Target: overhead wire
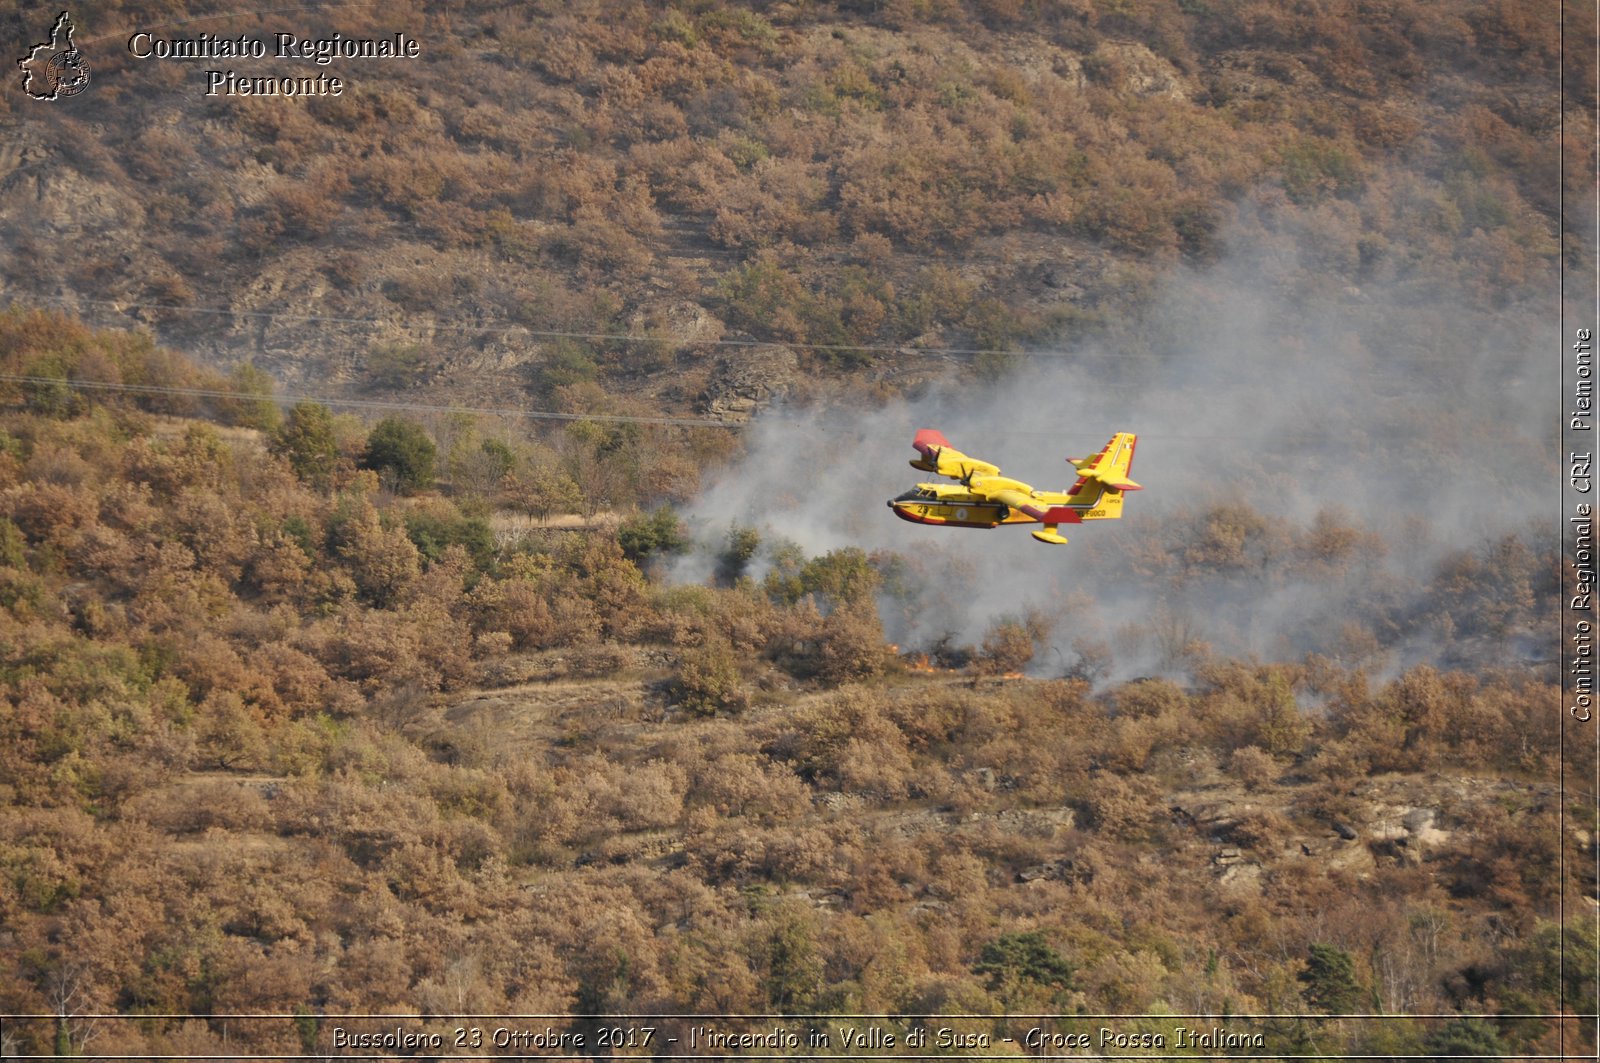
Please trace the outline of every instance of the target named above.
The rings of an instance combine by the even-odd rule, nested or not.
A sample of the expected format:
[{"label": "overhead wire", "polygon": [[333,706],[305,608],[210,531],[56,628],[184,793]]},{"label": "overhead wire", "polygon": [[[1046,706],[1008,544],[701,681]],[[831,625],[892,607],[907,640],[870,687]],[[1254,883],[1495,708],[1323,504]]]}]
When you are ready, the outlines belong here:
[{"label": "overhead wire", "polygon": [[[66,387],[74,389],[242,402],[269,401],[282,407],[304,402],[338,408],[447,414],[457,413],[571,423],[584,422],[638,424],[741,431],[752,426],[750,422],[681,417],[588,413],[359,399],[307,394],[252,394],[216,389],[87,380],[35,375],[0,373],[0,383],[10,383]],[[1284,444],[1283,436],[1271,434],[1139,432],[1140,441],[1218,441]],[[1058,432],[1005,428],[994,434],[1000,438],[1018,437],[1059,438]],[[1328,441],[1305,440],[1304,445],[1327,449]]]},{"label": "overhead wire", "polygon": [[[121,313],[134,309],[171,313],[237,317],[260,320],[320,324],[399,328],[410,331],[518,335],[536,339],[572,339],[611,343],[657,344],[679,349],[693,347],[725,347],[740,348],[775,347],[822,352],[976,357],[987,356],[1009,359],[1058,358],[1081,364],[1128,364],[1129,357],[1111,352],[1091,353],[1040,348],[1027,350],[987,347],[921,346],[906,344],[831,344],[790,340],[743,338],[690,339],[646,334],[540,328],[506,323],[428,322],[424,323],[332,315],[299,314],[262,310],[247,310],[21,293],[0,296],[7,306],[41,304],[67,309],[83,306],[105,307]],[[1447,355],[1410,355],[1405,360],[1408,365],[1423,365],[1455,361]],[[1392,367],[1381,364],[1362,369],[1367,377]]]},{"label": "overhead wire", "polygon": [[[797,341],[730,338],[691,340],[641,334],[535,328],[513,324],[475,324],[459,322],[441,322],[410,324],[379,319],[201,307],[55,296],[9,297],[8,304],[32,301],[70,308],[79,305],[108,307],[120,312],[134,309],[308,323],[398,327],[419,331],[437,331],[492,334],[516,334],[538,339],[578,339],[602,342],[619,342],[672,345],[678,347],[707,346],[750,348],[769,346],[828,352],[941,354],[967,356],[1017,356],[1024,353],[997,348],[922,347],[890,344],[828,344]],[[1067,352],[1041,352],[1062,357],[1071,357]]]},{"label": "overhead wire", "polygon": [[[707,418],[591,413],[352,398],[312,394],[242,395],[232,391],[78,380],[64,378],[0,373],[0,381],[109,391],[239,401],[262,399],[283,405],[312,401],[333,408],[430,413],[460,413],[561,422],[628,423],[740,431],[748,425],[744,422]],[[780,346],[798,349],[939,355],[1025,357],[1072,357],[1081,362],[1111,361],[1126,366],[1127,359],[1110,355],[1091,356],[1050,351],[1017,352],[993,348],[922,348],[888,345],[831,345],[745,339],[686,341],[628,334],[529,328],[519,325],[476,325],[464,323],[432,323],[399,327],[423,330],[510,334],[514,333],[541,338],[564,338],[622,342],[651,342],[687,346],[759,347]],[[393,327],[396,323],[378,319],[200,307],[8,293],[0,297],[8,307],[42,303],[69,309],[76,305],[105,307],[120,311],[142,309],[311,323]],[[1282,442],[1274,437],[1241,434],[1141,433],[1141,439],[1259,441]],[[1098,391],[1145,392],[1147,386],[1099,381],[1094,385]]]},{"label": "overhead wire", "polygon": [[0,373],[0,382],[62,386],[77,389],[215,399],[239,402],[268,401],[283,405],[312,402],[328,406],[378,410],[447,413],[464,413],[557,421],[650,424],[685,427],[706,427],[737,430],[744,427],[743,423],[706,419],[614,414],[574,413],[514,408],[494,408],[337,398],[324,396],[279,394],[257,395],[214,389],[82,380],[44,376]]}]

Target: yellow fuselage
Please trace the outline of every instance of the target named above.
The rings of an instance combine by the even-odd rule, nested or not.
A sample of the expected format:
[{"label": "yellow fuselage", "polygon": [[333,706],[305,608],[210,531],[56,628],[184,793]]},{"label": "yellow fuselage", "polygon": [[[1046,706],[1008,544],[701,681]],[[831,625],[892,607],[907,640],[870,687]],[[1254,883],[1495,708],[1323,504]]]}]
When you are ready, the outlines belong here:
[{"label": "yellow fuselage", "polygon": [[919,457],[909,462],[914,469],[948,477],[958,484],[921,483],[887,503],[900,519],[922,524],[986,528],[1013,523],[1038,523],[1044,526],[1031,532],[1035,540],[1064,546],[1068,541],[1059,531],[1060,525],[1120,517],[1125,493],[1142,487],[1128,477],[1137,440],[1135,433],[1117,432],[1095,456],[1083,459],[1068,458],[1079,478],[1066,492],[1036,491],[1028,484],[1000,475],[999,467],[959,452],[936,429],[921,429],[912,442]]},{"label": "yellow fuselage", "polygon": [[[1038,523],[1038,518],[1019,509],[977,494],[958,484],[920,483],[915,488],[890,500],[888,504],[901,519],[916,523],[959,527],[992,528],[1003,524]],[[1082,494],[1099,495],[1093,502],[1061,491],[1036,491],[1023,482],[997,477],[988,477],[983,480],[985,490],[1004,486],[1027,494],[1036,508],[1072,507],[1078,520],[1106,519],[1120,516],[1122,492],[1100,491],[1097,484]]]}]

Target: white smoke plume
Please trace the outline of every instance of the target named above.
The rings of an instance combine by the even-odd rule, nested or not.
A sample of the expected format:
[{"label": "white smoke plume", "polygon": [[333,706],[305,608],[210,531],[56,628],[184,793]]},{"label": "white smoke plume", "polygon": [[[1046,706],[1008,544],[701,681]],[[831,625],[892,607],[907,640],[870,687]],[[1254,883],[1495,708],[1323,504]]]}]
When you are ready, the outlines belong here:
[{"label": "white smoke plume", "polygon": [[[1169,667],[1178,648],[1199,638],[1217,651],[1272,660],[1349,651],[1352,620],[1384,644],[1390,666],[1451,656],[1450,633],[1430,630],[1420,596],[1440,558],[1453,549],[1485,550],[1505,535],[1519,535],[1539,552],[1556,550],[1555,499],[1560,480],[1557,408],[1559,362],[1533,354],[1548,348],[1557,297],[1488,308],[1438,286],[1374,282],[1360,289],[1251,239],[1260,227],[1247,225],[1223,260],[1204,269],[1176,269],[1144,311],[1096,342],[1025,353],[1001,379],[953,378],[892,405],[769,410],[750,426],[745,457],[713,483],[684,515],[708,550],[678,566],[677,579],[703,580],[729,526],[742,525],[797,543],[811,556],[846,547],[899,552],[910,560],[910,593],[882,602],[886,631],[901,644],[974,643],[1000,618],[1035,609],[1054,620],[1052,644],[1035,658],[1034,670],[1060,674],[1087,638],[1113,647],[1115,675],[1140,674]],[[1146,488],[1128,497],[1122,520],[1062,527],[1073,542],[1064,548],[1039,544],[1021,527],[968,531],[915,525],[896,520],[885,501],[931,475],[909,469],[913,432],[936,427],[958,448],[1040,488],[1064,488],[1073,477],[1063,458],[1094,453],[1115,430],[1140,433],[1132,475]],[[1175,557],[1216,507],[1251,510],[1303,536],[1319,518],[1369,536],[1351,564],[1333,572],[1284,556],[1263,568],[1220,569]],[[1394,627],[1398,616],[1412,616],[1407,634]]]}]

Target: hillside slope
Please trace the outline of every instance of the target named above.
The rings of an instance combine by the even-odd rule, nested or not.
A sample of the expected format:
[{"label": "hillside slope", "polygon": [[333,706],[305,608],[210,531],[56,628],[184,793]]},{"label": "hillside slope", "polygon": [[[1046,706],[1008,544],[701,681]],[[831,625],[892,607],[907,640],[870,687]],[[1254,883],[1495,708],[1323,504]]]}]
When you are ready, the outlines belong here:
[{"label": "hillside slope", "polygon": [[[113,1054],[328,1051],[337,1013],[424,1013],[415,1029],[449,1032],[456,1014],[1061,1013],[1549,1013],[1594,991],[1588,923],[1553,920],[1594,906],[1592,803],[1553,780],[1594,777],[1593,748],[1559,741],[1559,692],[1536,663],[1473,673],[1417,665],[1388,680],[1332,656],[1262,665],[1187,646],[1186,681],[1004,678],[1037,648],[1024,624],[999,625],[960,672],[901,658],[884,641],[874,599],[902,569],[894,559],[838,550],[756,580],[729,571],[714,585],[664,586],[638,568],[671,531],[656,519],[582,531],[530,528],[504,541],[436,489],[396,495],[338,451],[319,466],[304,407],[269,431],[151,412],[174,398],[10,385],[0,425],[0,897],[0,1011],[67,1018],[6,1025],[7,1053],[67,1048]],[[1252,1024],[1272,1051],[1445,1053],[1462,1038],[1494,1052],[1543,1052],[1582,1033],[1552,1019]],[[200,372],[133,339],[7,314],[0,352],[181,384]],[[1457,563],[1441,569],[1436,609],[1473,616],[1495,570]],[[303,1021],[182,1020],[194,1014],[303,1014]],[[235,399],[213,415],[235,423],[263,415],[259,403]],[[995,1038],[1015,1029],[988,1019],[970,1028]]]},{"label": "hillside slope", "polygon": [[[10,105],[0,163],[0,226],[9,298],[61,305],[105,323],[140,322],[215,366],[251,360],[282,382],[395,394],[426,387],[429,401],[597,409],[635,392],[652,408],[712,412],[730,386],[713,340],[752,338],[794,344],[806,370],[915,382],[928,363],[897,348],[1009,349],[1074,343],[1122,324],[1169,265],[1213,257],[1239,210],[1272,214],[1274,230],[1329,246],[1296,268],[1321,286],[1448,287],[1507,303],[1553,283],[1562,183],[1578,191],[1590,149],[1572,140],[1561,173],[1557,26],[1503,0],[1451,6],[1333,0],[1289,10],[1272,5],[1144,0],[1123,4],[934,4],[914,15],[900,5],[539,5],[434,11],[404,4],[277,17],[213,16],[208,5],[105,4],[79,15],[94,88],[65,106]],[[411,34],[423,44],[419,61],[336,63],[351,91],[310,101],[204,97],[200,62],[134,60],[123,45],[139,27],[161,34]],[[235,62],[243,73],[284,74],[280,59]],[[20,41],[36,31],[19,10],[0,16]],[[1592,86],[1575,77],[1567,102],[1580,115]]]}]

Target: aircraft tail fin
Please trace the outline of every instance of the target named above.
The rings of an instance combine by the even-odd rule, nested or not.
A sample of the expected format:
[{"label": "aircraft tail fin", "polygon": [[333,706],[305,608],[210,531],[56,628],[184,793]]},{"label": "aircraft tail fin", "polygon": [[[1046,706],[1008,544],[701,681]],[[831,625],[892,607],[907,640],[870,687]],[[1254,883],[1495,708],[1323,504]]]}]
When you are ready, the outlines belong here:
[{"label": "aircraft tail fin", "polygon": [[1069,459],[1078,471],[1080,478],[1097,480],[1106,486],[1121,491],[1141,490],[1143,486],[1131,480],[1129,474],[1137,443],[1137,434],[1128,432],[1119,432],[1114,435],[1100,452],[1088,459]]},{"label": "aircraft tail fin", "polygon": [[1082,514],[1084,519],[1107,519],[1120,517],[1124,497],[1127,492],[1141,490],[1142,486],[1129,476],[1138,438],[1135,433],[1120,432],[1114,434],[1103,449],[1091,457],[1083,459],[1069,459],[1080,476],[1068,493],[1074,504],[1088,510]]}]

